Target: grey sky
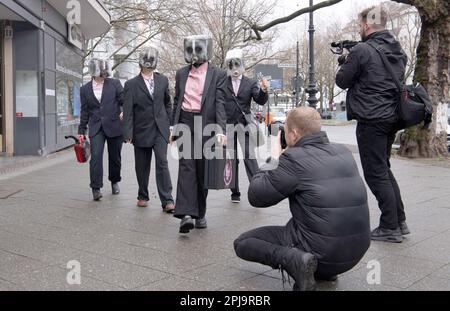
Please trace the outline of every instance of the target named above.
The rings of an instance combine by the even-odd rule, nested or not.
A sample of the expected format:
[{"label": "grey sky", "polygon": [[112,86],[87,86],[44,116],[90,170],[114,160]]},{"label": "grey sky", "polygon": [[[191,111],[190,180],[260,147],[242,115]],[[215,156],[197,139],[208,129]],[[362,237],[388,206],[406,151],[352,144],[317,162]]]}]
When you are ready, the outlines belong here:
[{"label": "grey sky", "polygon": [[[325,27],[337,21],[340,21],[345,24],[351,21],[359,12],[368,7],[379,4],[387,0],[343,0],[343,1],[335,5],[316,11],[314,16],[315,20],[315,27],[317,31],[324,30]],[[308,14],[299,17],[289,23],[281,24],[279,27],[280,35],[275,45],[275,46],[280,48],[297,40],[297,35],[302,36],[307,31],[309,23],[309,15]],[[309,5],[309,0],[276,0],[276,7],[273,13],[269,18],[273,19],[291,14],[293,12]],[[315,0],[314,3],[322,2],[324,0]]]}]

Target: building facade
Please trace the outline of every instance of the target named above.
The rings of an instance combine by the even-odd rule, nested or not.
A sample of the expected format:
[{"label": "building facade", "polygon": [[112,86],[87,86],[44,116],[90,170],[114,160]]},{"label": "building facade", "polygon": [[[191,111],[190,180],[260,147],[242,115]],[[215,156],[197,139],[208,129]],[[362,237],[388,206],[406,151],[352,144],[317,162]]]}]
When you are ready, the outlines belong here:
[{"label": "building facade", "polygon": [[[86,39],[98,37],[110,29],[110,15],[100,0],[0,0],[0,153],[12,156],[29,155],[45,155],[65,148],[73,143],[65,139],[65,135],[76,135],[80,116],[80,91],[83,75],[83,58],[82,43]],[[68,16],[73,12],[80,16],[79,25],[70,24]]]}]

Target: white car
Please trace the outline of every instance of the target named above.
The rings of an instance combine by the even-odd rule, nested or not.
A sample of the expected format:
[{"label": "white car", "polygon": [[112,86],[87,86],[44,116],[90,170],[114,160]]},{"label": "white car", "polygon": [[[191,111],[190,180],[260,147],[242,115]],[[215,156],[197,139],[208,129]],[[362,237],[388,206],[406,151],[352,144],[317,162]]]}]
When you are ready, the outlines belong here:
[{"label": "white car", "polygon": [[273,119],[273,124],[280,123],[284,124],[285,122],[287,113],[286,112],[284,108],[278,107],[272,107],[271,106],[270,111],[272,113]]}]

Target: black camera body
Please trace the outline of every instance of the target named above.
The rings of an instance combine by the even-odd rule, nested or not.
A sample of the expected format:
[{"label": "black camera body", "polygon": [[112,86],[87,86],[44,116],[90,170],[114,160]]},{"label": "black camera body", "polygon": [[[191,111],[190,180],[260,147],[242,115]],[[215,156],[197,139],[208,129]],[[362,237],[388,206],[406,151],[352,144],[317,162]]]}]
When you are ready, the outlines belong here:
[{"label": "black camera body", "polygon": [[355,46],[361,42],[348,40],[343,40],[345,41],[333,42],[331,44],[332,50],[331,48],[332,53],[336,54],[337,55],[342,55],[344,51],[344,49],[347,49],[349,51]]},{"label": "black camera body", "polygon": [[287,148],[287,144],[286,137],[285,129],[284,125],[282,125],[279,127],[279,131],[281,132],[280,138],[280,142],[282,150],[286,149]]}]

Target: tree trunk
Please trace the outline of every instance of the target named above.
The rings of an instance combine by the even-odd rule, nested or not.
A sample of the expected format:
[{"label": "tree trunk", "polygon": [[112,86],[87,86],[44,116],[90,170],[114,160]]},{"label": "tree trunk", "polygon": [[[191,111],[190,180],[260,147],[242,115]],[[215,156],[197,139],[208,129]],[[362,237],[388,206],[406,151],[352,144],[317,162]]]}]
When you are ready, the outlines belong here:
[{"label": "tree trunk", "polygon": [[407,129],[402,136],[399,154],[406,157],[436,157],[448,154],[446,139],[447,139],[447,106],[450,100],[449,88],[450,76],[449,78],[450,61],[450,16],[444,12],[440,12],[441,16],[434,18],[430,21],[428,13],[418,8],[422,21],[421,38],[417,53],[418,57],[416,70],[414,80],[423,84],[432,99],[434,112],[433,115],[433,122],[430,126],[430,130],[424,130],[419,126]]}]

